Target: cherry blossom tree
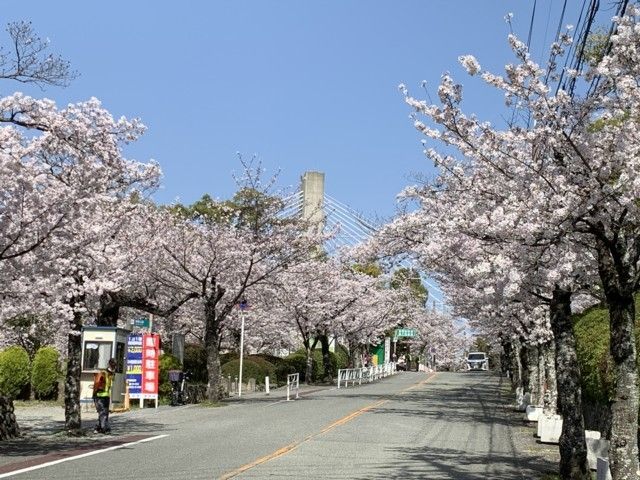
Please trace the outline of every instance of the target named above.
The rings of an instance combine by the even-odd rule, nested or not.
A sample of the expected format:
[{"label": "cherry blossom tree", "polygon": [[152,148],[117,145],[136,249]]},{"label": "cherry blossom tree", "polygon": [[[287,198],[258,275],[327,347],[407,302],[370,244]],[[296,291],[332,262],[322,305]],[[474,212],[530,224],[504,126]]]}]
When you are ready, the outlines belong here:
[{"label": "cherry blossom tree", "polygon": [[262,192],[265,196],[251,196],[259,202],[260,208],[250,209],[250,222],[235,221],[248,216],[237,216],[232,210],[230,216],[223,217],[202,215],[187,218],[176,213],[170,233],[161,239],[161,248],[168,259],[167,267],[158,272],[156,280],[165,287],[181,295],[193,295],[200,314],[193,320],[201,322],[204,344],[207,351],[207,364],[209,379],[208,396],[210,400],[217,400],[222,396],[219,354],[222,340],[234,319],[234,313],[241,299],[246,299],[250,304],[252,291],[262,285],[270,282],[279,272],[296,266],[310,257],[322,240],[302,222],[279,218],[279,202],[262,202],[261,199],[274,197],[263,188],[271,186],[270,182],[265,183],[261,178],[263,172],[261,168],[246,164],[240,190]]},{"label": "cherry blossom tree", "polygon": [[55,312],[55,318],[68,319],[67,378],[65,388],[66,424],[71,432],[79,429],[80,330],[87,300],[87,279],[96,261],[102,265],[114,259],[96,248],[117,231],[120,215],[119,205],[134,192],[144,192],[154,188],[159,177],[159,168],[154,164],[145,164],[129,160],[122,156],[121,145],[136,139],[145,129],[138,120],[114,119],[95,99],[58,109],[52,101],[32,99],[19,93],[0,99],[0,117],[5,125],[0,130],[3,147],[0,157],[2,184],[10,187],[3,191],[2,214],[3,229],[0,238],[3,301],[2,316],[8,318],[27,309],[37,313]]},{"label": "cherry blossom tree", "polygon": [[[427,147],[425,152],[447,176],[436,181],[434,188],[444,187],[464,195],[462,187],[470,187],[474,192],[463,196],[474,201],[457,205],[465,212],[455,216],[465,218],[476,236],[488,238],[510,238],[524,245],[541,246],[567,242],[595,253],[598,275],[610,311],[611,327],[611,351],[618,379],[612,408],[613,422],[610,453],[613,478],[637,478],[638,461],[637,438],[638,391],[635,341],[633,337],[635,307],[633,297],[639,278],[638,221],[638,131],[636,119],[640,96],[637,80],[640,31],[637,27],[637,7],[631,4],[625,17],[616,19],[618,32],[611,38],[611,48],[598,64],[586,72],[565,72],[577,81],[584,79],[591,87],[586,97],[572,96],[561,88],[553,94],[545,79],[554,75],[555,61],[545,70],[532,61],[525,45],[512,35],[508,39],[520,63],[507,66],[505,77],[483,72],[475,57],[463,56],[460,61],[471,75],[480,75],[489,84],[503,91],[510,105],[530,116],[534,123],[528,128],[515,125],[501,131],[461,112],[462,87],[446,74],[438,90],[441,103],[435,106],[406,95],[406,101],[416,112],[415,126],[430,139],[456,149],[462,158]],[[562,293],[566,279],[561,271],[556,271],[551,307],[555,307],[556,324],[563,325],[568,314],[569,297]],[[586,478],[582,465],[576,465],[572,472],[562,471],[573,478]],[[553,47],[554,53],[562,54],[562,43]]]}]

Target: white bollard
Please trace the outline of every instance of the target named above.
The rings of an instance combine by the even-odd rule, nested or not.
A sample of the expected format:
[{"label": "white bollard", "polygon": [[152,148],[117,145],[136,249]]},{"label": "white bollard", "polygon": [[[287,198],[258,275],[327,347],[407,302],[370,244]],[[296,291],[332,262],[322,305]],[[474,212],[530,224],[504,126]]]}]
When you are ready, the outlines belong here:
[{"label": "white bollard", "polygon": [[265,379],[265,391],[266,395],[269,395],[270,393],[270,383],[269,376],[266,376]]}]

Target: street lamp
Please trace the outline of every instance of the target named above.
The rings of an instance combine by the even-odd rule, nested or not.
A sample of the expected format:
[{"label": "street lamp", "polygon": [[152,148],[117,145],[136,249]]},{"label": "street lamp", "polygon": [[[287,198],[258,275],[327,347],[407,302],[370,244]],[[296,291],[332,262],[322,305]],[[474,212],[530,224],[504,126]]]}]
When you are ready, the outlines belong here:
[{"label": "street lamp", "polygon": [[244,338],[245,316],[245,312],[248,307],[248,302],[244,297],[240,300],[239,305],[241,320],[241,330],[240,347],[239,378],[238,393],[238,397],[241,397],[242,387],[243,360],[243,348]]}]

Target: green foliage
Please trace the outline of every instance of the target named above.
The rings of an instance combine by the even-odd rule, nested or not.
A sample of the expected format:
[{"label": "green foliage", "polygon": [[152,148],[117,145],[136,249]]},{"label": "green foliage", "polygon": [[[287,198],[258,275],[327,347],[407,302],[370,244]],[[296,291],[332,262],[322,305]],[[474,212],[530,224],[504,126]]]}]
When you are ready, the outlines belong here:
[{"label": "green foliage", "polygon": [[[307,361],[306,352],[304,349],[300,349],[284,359],[290,371],[292,369],[294,370],[287,373],[300,373],[300,382],[306,382],[306,369]],[[325,374],[323,362],[322,353],[320,349],[315,349],[312,353],[312,375],[311,382],[315,382],[323,379]],[[337,370],[337,360],[336,356],[333,352],[329,352],[330,361],[335,372]],[[279,373],[278,378],[278,382],[282,381]],[[280,372],[284,373],[286,369],[282,368]],[[283,380],[286,382],[286,373]]]},{"label": "green foliage", "polygon": [[169,353],[165,353],[159,357],[159,395],[162,397],[169,397],[171,393],[171,384],[168,377],[169,370],[183,370],[182,365],[178,358]]},{"label": "green foliage", "polygon": [[343,369],[348,367],[349,360],[347,348],[342,345],[338,345],[335,351],[336,365],[336,369]]},{"label": "green foliage", "polygon": [[23,347],[17,346],[13,346],[7,348],[0,352],[0,395],[16,398],[30,384],[30,377],[31,367],[28,353]]},{"label": "green foliage", "polygon": [[282,200],[276,196],[272,196],[253,188],[243,187],[236,192],[232,199],[222,201],[213,199],[210,195],[205,194],[198,200],[190,205],[177,204],[170,207],[170,211],[183,218],[207,224],[225,224],[232,225],[238,228],[248,229],[256,233],[268,231],[275,223],[287,221],[277,219],[273,214],[282,207]]},{"label": "green foliage", "polygon": [[602,28],[598,28],[587,36],[585,47],[584,49],[583,56],[589,65],[594,66],[598,65],[605,55],[609,41],[609,34]]},{"label": "green foliage", "polygon": [[413,269],[405,268],[401,268],[394,271],[390,286],[394,289],[396,289],[404,285],[408,285],[412,295],[421,305],[425,305],[428,299],[428,291],[422,282],[419,272]]},{"label": "green foliage", "polygon": [[[614,371],[614,364],[609,352],[610,342],[609,315],[608,310],[604,307],[594,307],[574,318],[574,330],[576,338],[576,349],[581,372],[583,394],[586,399],[598,403],[604,404],[611,400],[615,386]],[[636,309],[636,345],[640,340],[639,313]],[[640,296],[636,296],[636,306],[640,300]]]},{"label": "green foliage", "polygon": [[59,360],[59,353],[55,348],[48,346],[40,348],[36,353],[33,361],[31,375],[31,384],[34,392],[37,399],[44,399],[42,400],[52,399],[57,393],[58,381],[61,375]]},{"label": "green foliage", "polygon": [[195,383],[208,383],[207,355],[206,350],[203,346],[196,344],[185,344],[184,359],[184,370],[190,373],[190,382]]},{"label": "green foliage", "polygon": [[[630,112],[625,110],[621,115],[615,116],[609,116],[600,118],[592,122],[587,126],[587,130],[592,133],[600,132],[609,127],[620,127],[631,118]],[[637,121],[637,117],[635,120]]]},{"label": "green foliage", "polygon": [[356,264],[352,266],[353,271],[367,275],[372,277],[377,278],[382,274],[382,268],[378,264],[374,263],[369,263],[367,264]]},{"label": "green foliage", "polygon": [[[264,375],[270,377],[270,380],[275,379],[276,373],[276,364],[267,358],[269,356],[257,355],[251,355],[245,358],[249,360],[253,361],[261,367],[263,371],[268,372]],[[264,378],[256,380],[260,383],[264,383]]]},{"label": "green foliage", "polygon": [[48,317],[31,314],[26,314],[7,319],[4,323],[4,328],[13,332],[17,339],[17,344],[25,348],[31,359],[33,358],[40,347],[47,345],[55,334],[54,322],[49,321]]},{"label": "green foliage", "polygon": [[294,355],[290,355],[279,362],[276,366],[276,382],[278,386],[284,385],[286,384],[287,376],[294,373],[300,373],[300,382],[304,381],[306,365],[306,359],[304,356]]},{"label": "green foliage", "polygon": [[[262,359],[245,358],[243,361],[243,382],[247,382],[250,378],[254,378],[257,384],[264,384],[265,377],[275,378],[276,372],[274,365]],[[231,376],[232,379],[239,375],[240,363],[239,359],[234,359],[224,364],[221,369],[224,376]]]}]

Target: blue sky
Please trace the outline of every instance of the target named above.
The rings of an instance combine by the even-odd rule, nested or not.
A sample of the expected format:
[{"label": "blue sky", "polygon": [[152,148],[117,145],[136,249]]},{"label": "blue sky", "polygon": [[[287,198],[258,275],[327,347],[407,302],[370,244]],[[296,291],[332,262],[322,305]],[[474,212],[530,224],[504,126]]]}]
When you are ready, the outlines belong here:
[{"label": "blue sky", "polygon": [[[29,19],[40,36],[51,38],[52,50],[67,58],[81,75],[68,89],[50,88],[43,92],[14,83],[0,83],[0,95],[17,90],[54,99],[62,105],[96,96],[116,116],[140,117],[150,130],[126,154],[139,160],[156,159],[164,171],[163,187],[154,197],[164,204],[177,199],[189,203],[206,193],[218,198],[229,198],[236,189],[230,174],[239,170],[236,151],[248,157],[257,154],[270,172],[281,169],[279,184],[296,189],[304,170],[325,171],[327,193],[369,218],[390,217],[394,213],[395,197],[417,171],[428,175],[432,168],[422,154],[421,138],[414,130],[397,86],[402,82],[417,96],[424,96],[419,83],[424,79],[433,99],[441,73],[449,71],[465,85],[465,108],[499,124],[504,111],[501,97],[464,74],[456,57],[472,52],[484,67],[499,71],[511,58],[506,42],[508,28],[502,17],[513,11],[515,32],[527,39],[532,2],[499,0],[307,1],[298,0],[153,2],[111,0],[107,2],[68,1],[6,1],[1,1],[3,22]],[[562,1],[538,0],[532,45],[534,58],[538,58],[555,35]],[[571,0],[565,23],[576,23],[578,0]],[[0,40],[6,46],[6,34]]]}]

